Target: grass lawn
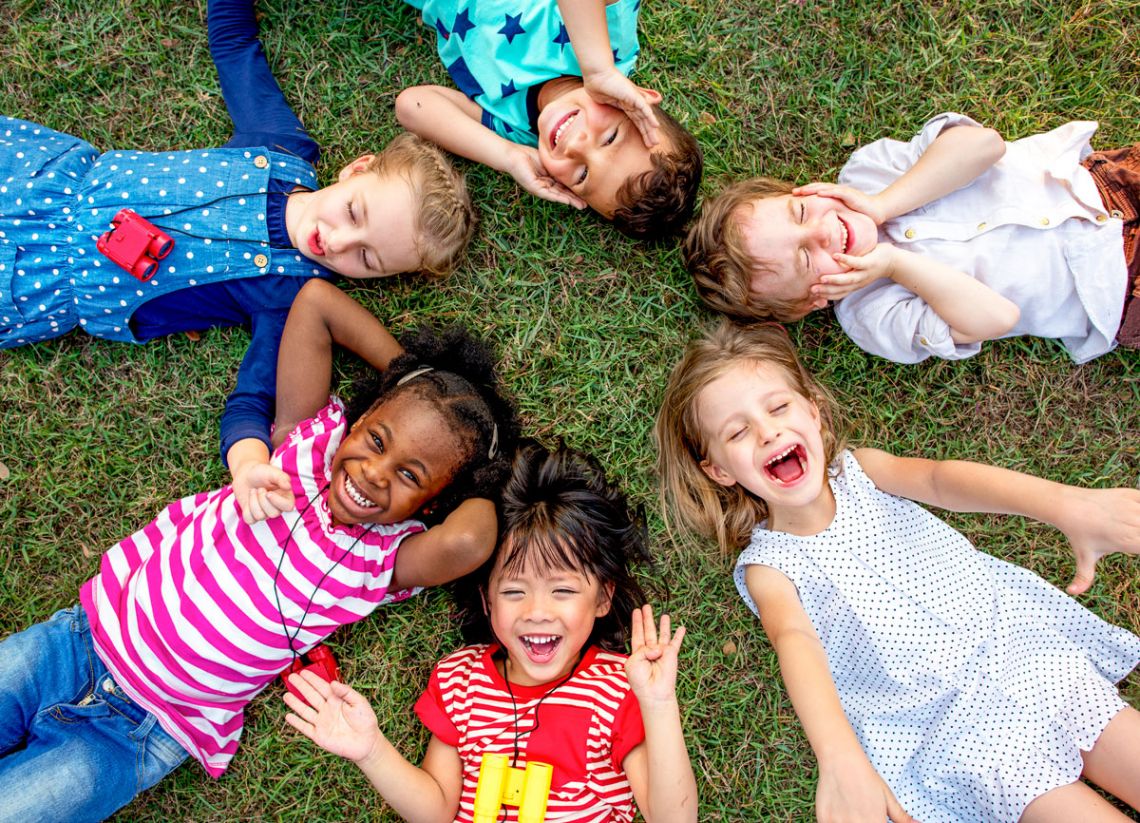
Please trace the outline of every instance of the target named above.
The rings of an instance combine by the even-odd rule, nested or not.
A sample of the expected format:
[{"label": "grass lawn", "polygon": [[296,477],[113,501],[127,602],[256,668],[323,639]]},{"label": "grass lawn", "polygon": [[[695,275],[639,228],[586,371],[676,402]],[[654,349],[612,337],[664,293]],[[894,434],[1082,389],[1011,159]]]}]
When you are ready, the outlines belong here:
[{"label": "grass lawn", "polygon": [[[706,820],[811,819],[816,763],[784,693],[773,653],[731,585],[731,563],[710,547],[667,536],[657,513],[650,430],[666,376],[685,342],[708,323],[674,247],[642,248],[585,214],[531,199],[504,176],[469,165],[469,181],[483,219],[463,269],[442,286],[409,277],[349,291],[397,330],[422,321],[466,323],[494,340],[531,434],[594,451],[650,514],[658,566],[646,575],[660,602],[688,627],[679,695]],[[728,179],[759,173],[799,180],[832,179],[853,147],[883,136],[909,137],[934,113],[958,109],[1015,138],[1077,119],[1099,119],[1098,148],[1140,140],[1140,3],[1013,0],[908,3],[724,0],[646,0],[641,17],[642,57],[634,80],[664,92],[667,108],[694,132],[706,150],[706,194]],[[151,519],[166,502],[228,481],[217,452],[217,422],[249,336],[238,329],[129,347],[73,335],[0,355],[0,633],[19,630],[72,603],[105,548]],[[1133,486],[1140,471],[1140,354],[1117,352],[1076,368],[1056,344],[1023,338],[990,345],[970,361],[898,367],[859,352],[825,313],[791,329],[808,363],[835,389],[852,424],[853,441],[906,454],[975,459],[1087,486]],[[220,145],[230,132],[205,40],[205,0],[0,0],[0,111],[83,136],[98,147],[156,150]],[[395,136],[394,97],[405,85],[449,82],[413,9],[398,2],[258,2],[266,45],[283,89],[325,151],[321,179],[329,183],[343,163]],[[121,820],[341,819],[391,816],[356,769],[319,751],[286,727],[276,685],[249,707],[244,743],[229,772],[216,782],[192,765],[182,769],[119,814]],[[386,734],[415,761],[427,738],[410,709],[435,659],[458,645],[445,596],[432,594],[377,614],[332,638],[349,682],[373,699]],[[1015,518],[953,515],[946,518],[984,550],[1028,567],[1059,585],[1071,579],[1071,551],[1058,531]],[[1109,621],[1140,632],[1139,560],[1111,558],[1082,602]],[[1140,706],[1140,675],[1123,685],[1131,705]]]}]

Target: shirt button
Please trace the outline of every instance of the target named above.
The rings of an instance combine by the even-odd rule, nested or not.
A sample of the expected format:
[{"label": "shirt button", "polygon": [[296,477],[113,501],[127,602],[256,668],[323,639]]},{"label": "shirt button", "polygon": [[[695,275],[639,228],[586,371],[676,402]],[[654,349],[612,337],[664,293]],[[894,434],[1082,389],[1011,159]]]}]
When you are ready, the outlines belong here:
[{"label": "shirt button", "polygon": [[923,336],[922,335],[919,339],[920,344],[924,346],[929,346],[928,339]]},{"label": "shirt button", "polygon": [[253,161],[256,168],[263,169],[268,167],[269,163],[268,159],[264,156],[258,154]]},{"label": "shirt button", "polygon": [[1123,212],[1117,209],[1113,209],[1110,213],[1111,217],[1119,219],[1123,217]]},{"label": "shirt button", "polygon": [[987,224],[986,222],[982,222],[977,225],[977,229],[978,231],[982,231],[986,228]]},{"label": "shirt button", "polygon": [[1106,222],[1108,220],[1108,216],[1103,214],[1098,214],[1096,217],[1096,221],[1102,223]]},{"label": "shirt button", "polygon": [[260,268],[263,268],[267,266],[269,261],[267,256],[263,254],[257,254],[253,259],[254,265]]},{"label": "shirt button", "polygon": [[1049,218],[1045,217],[1044,217],[1040,219],[1040,225],[1043,226],[1047,226],[1051,223],[1050,222]]},{"label": "shirt button", "polygon": [[915,235],[914,229],[908,229],[904,232],[904,236],[908,239],[913,239]]}]

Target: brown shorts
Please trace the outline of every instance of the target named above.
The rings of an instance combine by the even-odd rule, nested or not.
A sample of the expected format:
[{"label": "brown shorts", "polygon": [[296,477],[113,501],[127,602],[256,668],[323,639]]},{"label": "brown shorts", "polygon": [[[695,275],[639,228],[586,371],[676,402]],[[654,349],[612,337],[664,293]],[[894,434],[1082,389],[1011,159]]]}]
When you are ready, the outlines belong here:
[{"label": "brown shorts", "polygon": [[1128,276],[1124,308],[1117,340],[1123,347],[1140,348],[1140,143],[1114,150],[1092,152],[1081,162],[1093,177],[1106,208],[1111,216],[1123,219],[1123,241]]}]

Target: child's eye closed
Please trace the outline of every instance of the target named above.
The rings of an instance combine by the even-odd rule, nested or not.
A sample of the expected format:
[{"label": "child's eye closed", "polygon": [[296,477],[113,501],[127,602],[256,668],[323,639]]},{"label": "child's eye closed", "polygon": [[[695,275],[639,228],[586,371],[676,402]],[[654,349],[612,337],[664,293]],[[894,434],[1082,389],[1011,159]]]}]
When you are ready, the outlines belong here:
[{"label": "child's eye closed", "polygon": [[806,220],[806,204],[801,201],[800,206],[800,223],[803,224]]},{"label": "child's eye closed", "polygon": [[782,403],[772,409],[771,414],[781,414],[789,408],[789,403]]},{"label": "child's eye closed", "polygon": [[346,204],[346,208],[349,216],[350,222],[354,225],[356,225],[356,218],[355,213],[352,202],[349,200]]},{"label": "child's eye closed", "polygon": [[731,434],[728,438],[728,442],[734,442],[742,438],[746,431],[747,431],[747,427],[742,427]]},{"label": "child's eye closed", "polygon": [[619,132],[619,128],[615,128],[614,130],[605,141],[603,145],[610,145],[616,141]]},{"label": "child's eye closed", "polygon": [[581,171],[575,184],[580,185],[584,183],[588,176],[589,168],[584,166]]}]

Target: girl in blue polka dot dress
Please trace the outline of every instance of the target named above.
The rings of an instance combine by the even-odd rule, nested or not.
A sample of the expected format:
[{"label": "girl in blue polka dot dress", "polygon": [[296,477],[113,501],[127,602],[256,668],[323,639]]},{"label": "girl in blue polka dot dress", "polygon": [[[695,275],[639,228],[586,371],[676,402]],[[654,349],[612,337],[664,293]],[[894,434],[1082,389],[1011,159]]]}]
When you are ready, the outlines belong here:
[{"label": "girl in blue polka dot dress", "polygon": [[[235,134],[222,148],[165,152],[113,151],[101,154],[84,140],[26,121],[0,117],[0,349],[54,338],[78,326],[92,336],[137,343],[162,335],[219,326],[249,325],[253,336],[222,420],[222,455],[243,438],[257,438],[269,446],[279,340],[292,299],[306,280],[340,275],[368,279],[414,270],[443,275],[454,265],[472,235],[473,213],[463,180],[437,148],[403,134],[378,156],[364,155],[343,168],[335,184],[318,189],[315,168],[320,150],[286,102],[271,72],[259,39],[251,0],[211,0],[208,9],[209,44]],[[124,206],[147,219],[172,238],[175,246],[150,279],[142,281],[98,251],[96,242]]]},{"label": "girl in blue polka dot dress", "polygon": [[741,328],[726,323],[691,346],[672,374],[657,424],[662,482],[681,522],[728,548],[742,549],[735,569],[736,588],[761,621],[778,657],[786,688],[818,761],[817,813],[820,820],[967,821],[1102,821],[1126,819],[1081,777],[1140,810],[1140,713],[1123,702],[1115,685],[1140,662],[1140,637],[1105,622],[1033,573],[978,551],[959,533],[912,500],[952,510],[1021,514],[1054,525],[1068,537],[1077,555],[1077,574],[1068,592],[1088,590],[1098,558],[1115,550],[1140,553],[1140,490],[1082,490],[979,463],[898,458],[876,449],[843,450],[833,402],[804,369],[784,331],[775,325]]}]

